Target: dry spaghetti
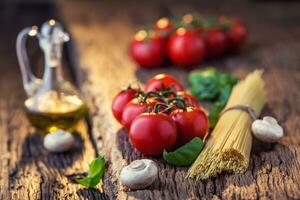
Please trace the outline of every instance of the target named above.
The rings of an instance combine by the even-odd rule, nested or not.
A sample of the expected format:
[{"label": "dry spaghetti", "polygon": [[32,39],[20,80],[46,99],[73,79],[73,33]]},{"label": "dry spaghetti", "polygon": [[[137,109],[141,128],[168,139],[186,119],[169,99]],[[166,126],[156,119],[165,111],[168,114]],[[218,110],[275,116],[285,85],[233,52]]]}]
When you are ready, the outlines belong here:
[{"label": "dry spaghetti", "polygon": [[252,119],[248,113],[239,109],[227,109],[239,105],[244,105],[252,108],[258,117],[265,103],[265,97],[264,82],[261,77],[263,71],[257,70],[245,77],[245,80],[241,81],[234,87],[229,99],[224,110],[228,110],[223,113],[214,129],[208,139],[203,150],[200,154],[197,159],[188,171],[188,177],[197,177],[201,179],[206,179],[215,176],[224,171],[238,173],[244,172],[248,168],[250,154],[252,143],[251,127]]}]

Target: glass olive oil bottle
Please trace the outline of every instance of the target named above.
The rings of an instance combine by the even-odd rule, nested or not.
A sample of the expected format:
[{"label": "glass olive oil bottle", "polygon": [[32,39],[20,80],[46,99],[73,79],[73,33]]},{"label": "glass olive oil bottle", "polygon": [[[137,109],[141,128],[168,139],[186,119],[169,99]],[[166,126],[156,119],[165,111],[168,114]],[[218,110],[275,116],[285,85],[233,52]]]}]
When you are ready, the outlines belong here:
[{"label": "glass olive oil bottle", "polygon": [[38,99],[34,99],[30,98],[25,101],[25,108],[26,114],[29,120],[33,126],[44,133],[51,132],[60,129],[71,131],[73,131],[76,126],[77,122],[83,117],[86,111],[86,107],[83,103],[81,99],[79,99],[76,95],[72,96],[68,96],[60,95],[60,97],[57,96],[57,93],[49,92],[42,95],[40,95]]},{"label": "glass olive oil bottle", "polygon": [[[86,110],[85,105],[80,97],[79,93],[73,85],[63,78],[62,61],[62,50],[63,44],[69,40],[69,34],[64,31],[62,25],[55,20],[51,19],[42,25],[41,29],[39,29],[35,26],[25,28],[18,34],[16,45],[18,59],[22,73],[23,85],[28,97],[24,102],[25,110],[29,120],[33,126],[44,133],[51,132],[57,129],[72,130],[74,129],[78,121],[83,117]],[[42,79],[36,77],[31,71],[26,51],[26,39],[29,37],[37,37],[39,44],[44,53],[44,73]]]}]

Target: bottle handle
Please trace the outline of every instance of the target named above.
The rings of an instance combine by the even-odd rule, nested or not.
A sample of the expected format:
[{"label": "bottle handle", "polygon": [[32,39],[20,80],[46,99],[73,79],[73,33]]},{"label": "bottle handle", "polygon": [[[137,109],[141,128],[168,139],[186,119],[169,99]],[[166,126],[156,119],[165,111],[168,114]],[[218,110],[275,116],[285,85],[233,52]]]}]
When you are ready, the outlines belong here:
[{"label": "bottle handle", "polygon": [[38,28],[35,26],[31,27],[28,27],[24,29],[18,34],[16,42],[16,48],[17,56],[21,71],[23,83],[23,86],[28,96],[32,96],[40,85],[41,85],[42,81],[42,80],[38,78],[32,73],[28,58],[28,56],[26,50],[26,41],[28,37],[29,36],[34,37],[38,37]]}]

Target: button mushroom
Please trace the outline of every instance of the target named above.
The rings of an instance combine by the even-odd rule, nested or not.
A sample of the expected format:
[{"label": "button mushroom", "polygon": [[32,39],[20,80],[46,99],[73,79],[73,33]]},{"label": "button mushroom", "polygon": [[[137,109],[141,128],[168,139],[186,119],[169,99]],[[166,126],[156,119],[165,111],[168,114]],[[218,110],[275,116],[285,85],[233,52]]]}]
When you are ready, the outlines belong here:
[{"label": "button mushroom", "polygon": [[252,124],[251,129],[252,127],[252,131],[255,137],[260,140],[266,142],[274,142],[278,141],[282,136],[283,138],[283,128],[278,124],[276,119],[272,117],[268,116],[267,116],[260,120],[255,120]]},{"label": "button mushroom", "polygon": [[70,149],[73,145],[75,140],[73,135],[70,133],[66,131],[62,130],[59,129],[46,135],[44,138],[44,143],[43,141],[44,146],[48,151],[56,153],[60,152],[64,152]]},{"label": "button mushroom", "polygon": [[120,175],[120,179],[122,184],[132,189],[143,189],[149,186],[154,182],[157,177],[158,173],[158,169],[154,161],[147,159],[142,159],[140,160],[136,160],[132,162],[127,166],[122,169]]}]

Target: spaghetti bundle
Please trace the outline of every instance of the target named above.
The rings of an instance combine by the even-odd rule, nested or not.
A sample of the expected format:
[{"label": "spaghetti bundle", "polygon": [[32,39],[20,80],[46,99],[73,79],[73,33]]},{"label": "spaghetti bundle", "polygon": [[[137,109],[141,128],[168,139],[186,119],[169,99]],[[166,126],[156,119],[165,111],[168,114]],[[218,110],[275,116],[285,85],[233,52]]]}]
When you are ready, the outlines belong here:
[{"label": "spaghetti bundle", "polygon": [[224,171],[238,173],[243,173],[248,168],[250,154],[252,143],[251,126],[252,120],[248,113],[239,109],[228,110],[237,105],[243,105],[251,107],[257,115],[259,115],[265,103],[265,97],[264,82],[261,77],[263,71],[256,70],[241,81],[234,87],[224,110],[225,111],[219,119],[215,128],[209,137],[203,150],[189,170],[187,175],[190,177],[197,177],[201,179],[206,179],[215,176]]}]

